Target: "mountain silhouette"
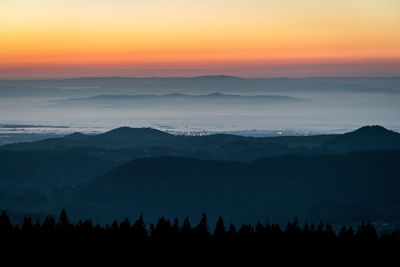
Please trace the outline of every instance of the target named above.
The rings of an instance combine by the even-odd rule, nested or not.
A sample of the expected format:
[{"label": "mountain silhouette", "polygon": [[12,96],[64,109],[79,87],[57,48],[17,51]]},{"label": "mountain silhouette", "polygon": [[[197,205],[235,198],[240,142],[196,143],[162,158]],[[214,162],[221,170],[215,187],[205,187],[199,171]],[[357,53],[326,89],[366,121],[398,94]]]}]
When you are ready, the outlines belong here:
[{"label": "mountain silhouette", "polygon": [[204,211],[212,217],[222,215],[230,220],[242,223],[248,220],[264,220],[268,217],[285,222],[297,215],[311,220],[322,219],[338,223],[357,223],[361,220],[373,220],[393,223],[399,220],[400,195],[399,172],[400,150],[394,151],[399,138],[399,134],[379,126],[367,126],[346,134],[335,135],[275,137],[257,138],[223,134],[204,136],[178,136],[150,128],[139,128],[121,127],[101,134],[91,135],[76,133],[59,138],[55,138],[29,143],[11,144],[0,148],[0,206],[16,212],[28,211],[49,214],[66,207],[71,214],[80,218],[87,216],[104,222],[108,218],[123,219],[127,216],[137,217],[141,213],[152,218],[163,216],[195,216]]},{"label": "mountain silhouette", "polygon": [[95,137],[100,139],[111,138],[127,138],[125,137],[132,138],[150,138],[165,137],[167,138],[173,136],[165,132],[151,128],[135,128],[125,127],[121,127],[109,131],[103,134],[100,134]]},{"label": "mountain silhouette", "polygon": [[93,135],[88,135],[80,133],[75,133],[59,138],[54,138],[42,140],[35,142],[30,142],[4,145],[2,148],[8,150],[30,150],[45,149],[50,150],[62,148],[93,147],[115,149],[150,146],[154,146],[168,144],[169,140],[174,138],[174,136],[162,131],[150,128],[140,128],[120,127],[101,134]]},{"label": "mountain silhouette", "polygon": [[[67,97],[71,98],[92,96],[112,93],[117,95],[128,94],[158,94],[166,92],[176,92],[190,94],[203,94],[212,93],[217,91],[223,93],[235,93],[240,94],[244,92],[247,94],[278,94],[294,92],[332,92],[336,93],[363,92],[398,93],[400,79],[396,77],[379,77],[371,79],[371,77],[325,77],[293,78],[243,78],[232,76],[219,75],[215,76],[209,75],[210,76],[187,77],[151,77],[147,78],[129,77],[88,77],[64,79],[7,80],[0,80],[0,96],[15,96],[19,97],[34,96],[51,96],[52,98]],[[64,90],[63,87],[80,88],[80,90]],[[376,86],[371,86],[372,81],[378,85]]]},{"label": "mountain silhouette", "polygon": [[108,172],[84,185],[65,202],[58,204],[66,207],[78,217],[87,216],[101,220],[108,218],[123,218],[130,215],[134,217],[142,213],[149,219],[165,216],[169,217],[198,216],[198,211],[205,211],[212,218],[221,214],[237,223],[255,219],[264,220],[268,217],[284,221],[294,216],[316,220],[322,219],[340,223],[350,223],[368,219],[394,223],[399,219],[400,205],[399,191],[400,183],[398,179],[400,152],[382,152],[356,152],[344,155],[314,156],[288,156],[258,160],[250,163],[227,161],[213,161],[174,157],[136,159]]},{"label": "mountain silhouette", "polygon": [[332,139],[327,141],[324,145],[324,147],[342,152],[345,151],[368,150],[395,150],[400,149],[400,134],[390,130],[383,128],[385,127],[374,125],[376,126],[365,126],[354,131],[337,136]]},{"label": "mountain silhouette", "polygon": [[103,106],[111,106],[117,108],[127,106],[152,106],[157,107],[161,105],[185,105],[189,104],[202,105],[212,105],[219,104],[234,105],[251,104],[260,105],[267,104],[271,105],[278,104],[292,104],[305,102],[307,100],[299,98],[281,95],[250,95],[252,96],[234,94],[230,94],[215,92],[216,93],[194,95],[190,95],[179,93],[175,93],[160,95],[131,95],[111,95],[105,94],[83,98],[70,98],[50,101],[50,103],[57,105],[61,105],[64,107],[69,107],[86,105]]},{"label": "mountain silhouette", "polygon": [[249,137],[226,134],[215,134],[203,136],[190,136],[174,135],[152,128],[139,128],[121,127],[101,134],[91,135],[76,133],[59,138],[54,138],[33,142],[9,144],[2,146],[3,150],[21,151],[28,150],[47,150],[77,148],[97,148],[112,150],[113,155],[120,149],[152,149],[151,156],[163,156],[167,154],[156,154],[154,148],[163,148],[162,153],[168,150],[170,155],[200,158],[232,160],[253,160],[259,158],[289,154],[302,154],[302,155],[343,153],[362,150],[393,150],[400,149],[400,134],[386,129],[380,126],[366,126],[352,132],[336,135],[302,136],[276,137]]}]

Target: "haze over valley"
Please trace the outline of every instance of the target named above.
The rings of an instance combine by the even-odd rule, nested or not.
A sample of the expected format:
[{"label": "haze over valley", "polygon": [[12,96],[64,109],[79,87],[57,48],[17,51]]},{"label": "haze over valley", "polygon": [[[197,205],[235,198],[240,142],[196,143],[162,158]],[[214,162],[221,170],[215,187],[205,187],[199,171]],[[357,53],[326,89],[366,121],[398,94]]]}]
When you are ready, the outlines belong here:
[{"label": "haze over valley", "polygon": [[57,136],[78,131],[86,133],[99,133],[122,126],[139,127],[150,127],[177,134],[190,134],[231,133],[242,135],[259,136],[299,135],[339,133],[354,130],[365,125],[381,125],[393,130],[400,130],[398,115],[400,111],[400,78],[300,78],[246,79],[229,76],[202,76],[191,78],[88,78],[53,80],[0,80],[0,143],[8,143],[16,140],[25,141],[30,140],[28,134],[32,134],[32,140],[37,140],[42,136],[52,135]]}]

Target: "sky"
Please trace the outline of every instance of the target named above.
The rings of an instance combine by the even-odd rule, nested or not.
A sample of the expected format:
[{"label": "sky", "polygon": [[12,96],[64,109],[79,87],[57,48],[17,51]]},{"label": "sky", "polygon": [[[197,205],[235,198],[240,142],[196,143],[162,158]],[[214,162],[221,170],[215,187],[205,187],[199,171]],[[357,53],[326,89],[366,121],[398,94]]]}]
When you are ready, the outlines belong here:
[{"label": "sky", "polygon": [[400,76],[400,0],[231,0],[4,0],[0,0],[0,78],[54,78],[88,76],[188,76],[221,74],[256,77],[352,76]]}]

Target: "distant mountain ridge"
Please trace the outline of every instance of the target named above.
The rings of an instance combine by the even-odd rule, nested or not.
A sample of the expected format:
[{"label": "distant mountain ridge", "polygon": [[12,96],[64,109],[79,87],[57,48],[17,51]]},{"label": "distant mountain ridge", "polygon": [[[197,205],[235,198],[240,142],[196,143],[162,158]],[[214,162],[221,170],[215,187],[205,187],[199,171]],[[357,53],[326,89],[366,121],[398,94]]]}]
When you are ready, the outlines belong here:
[{"label": "distant mountain ridge", "polygon": [[[215,76],[181,77],[150,77],[146,78],[132,77],[87,77],[64,79],[7,80],[0,80],[0,96],[26,97],[27,96],[41,96],[45,95],[57,97],[88,97],[90,96],[109,93],[111,88],[115,94],[141,94],[175,92],[194,94],[202,94],[211,93],[217,91],[223,93],[230,93],[267,94],[271,92],[278,94],[285,92],[317,92],[374,92],[399,93],[400,77],[320,77],[298,78],[244,78],[232,76],[220,75]],[[63,90],[63,88],[79,88],[79,90]]]},{"label": "distant mountain ridge", "polygon": [[70,134],[60,138],[47,139],[35,142],[10,144],[0,147],[2,150],[15,150],[20,151],[27,150],[67,148],[88,147],[111,149],[121,149],[151,147],[161,146],[176,150],[199,149],[206,151],[215,151],[220,152],[224,150],[228,153],[247,153],[259,151],[267,151],[271,149],[282,150],[283,154],[297,153],[301,154],[307,150],[310,154],[317,153],[343,153],[351,151],[364,150],[396,150],[400,149],[400,134],[380,126],[366,126],[352,132],[336,135],[277,137],[248,137],[228,134],[222,135],[218,134],[203,136],[188,136],[174,135],[158,130],[151,128],[140,128],[120,127],[101,134],[93,135],[87,135],[79,133]]},{"label": "distant mountain ridge", "polygon": [[215,93],[196,95],[191,95],[179,93],[174,93],[158,95],[147,94],[149,95],[139,94],[119,95],[105,94],[83,98],[73,98],[49,101],[51,102],[49,103],[67,106],[86,105],[99,105],[103,106],[108,105],[112,105],[116,107],[120,107],[132,105],[154,105],[189,104],[202,104],[200,105],[209,104],[270,104],[295,103],[301,103],[307,101],[304,99],[281,95],[244,95],[220,93]]}]

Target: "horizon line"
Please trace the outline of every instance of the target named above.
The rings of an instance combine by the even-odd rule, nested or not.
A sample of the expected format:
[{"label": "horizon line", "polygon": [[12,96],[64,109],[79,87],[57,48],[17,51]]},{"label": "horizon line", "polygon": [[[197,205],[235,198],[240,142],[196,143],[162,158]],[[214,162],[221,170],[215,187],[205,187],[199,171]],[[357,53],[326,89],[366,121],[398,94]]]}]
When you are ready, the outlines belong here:
[{"label": "horizon line", "polygon": [[67,80],[82,79],[184,79],[207,78],[205,77],[214,78],[233,78],[246,80],[267,79],[331,79],[356,78],[373,79],[377,79],[381,78],[388,79],[395,79],[400,78],[400,73],[397,75],[369,75],[361,76],[363,75],[345,76],[328,76],[324,75],[320,76],[301,76],[297,77],[285,76],[279,76],[267,77],[269,76],[261,77],[247,77],[232,75],[223,74],[207,75],[181,76],[73,76],[69,77],[49,78],[44,77],[30,78],[12,78],[0,77],[0,81],[46,81],[44,80],[51,81]]}]

